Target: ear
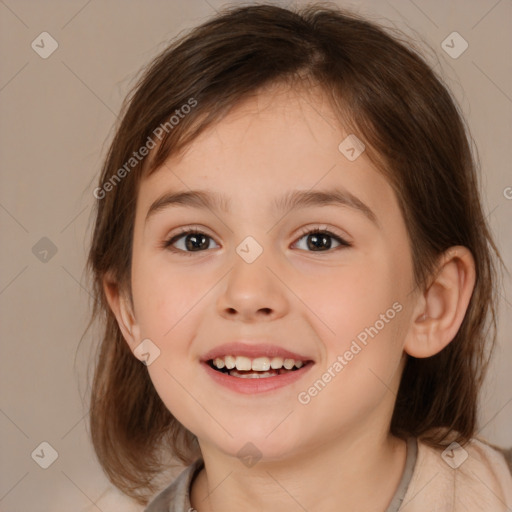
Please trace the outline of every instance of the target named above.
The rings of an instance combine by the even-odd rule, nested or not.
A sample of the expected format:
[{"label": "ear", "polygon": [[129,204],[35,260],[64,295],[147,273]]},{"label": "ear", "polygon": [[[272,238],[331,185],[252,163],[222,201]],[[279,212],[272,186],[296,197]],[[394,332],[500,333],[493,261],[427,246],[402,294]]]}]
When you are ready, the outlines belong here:
[{"label": "ear", "polygon": [[474,289],[476,274],[474,260],[471,252],[465,247],[455,245],[440,255],[437,271],[433,277],[429,286],[419,294],[415,307],[411,325],[404,346],[405,353],[417,358],[424,358],[432,356],[438,353],[454,339],[461,325]]},{"label": "ear", "polygon": [[111,276],[110,274],[106,274],[103,279],[103,286],[106,297],[110,307],[116,318],[118,324],[123,336],[128,343],[132,352],[137,346],[141,340],[139,328],[134,315],[131,300],[122,293],[118,284]]}]

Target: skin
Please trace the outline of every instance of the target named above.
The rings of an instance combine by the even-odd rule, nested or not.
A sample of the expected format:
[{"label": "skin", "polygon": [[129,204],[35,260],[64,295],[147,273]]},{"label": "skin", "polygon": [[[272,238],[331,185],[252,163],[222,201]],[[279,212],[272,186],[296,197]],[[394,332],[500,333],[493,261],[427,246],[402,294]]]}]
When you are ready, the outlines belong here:
[{"label": "skin", "polygon": [[[393,189],[363,153],[352,163],[337,148],[347,135],[319,90],[299,91],[277,86],[260,92],[232,110],[230,114],[198,137],[183,154],[171,157],[157,172],[142,181],[137,200],[132,261],[133,306],[120,294],[116,283],[105,277],[105,291],[124,336],[132,351],[147,337],[160,349],[160,355],[147,369],[160,397],[176,418],[197,436],[206,466],[193,483],[190,503],[197,511],[276,510],[384,510],[391,500],[404,470],[406,443],[389,435],[389,426],[406,354],[428,358],[451,342],[462,322],[474,284],[474,262],[467,248],[453,247],[439,258],[439,271],[427,290],[415,289],[408,234]],[[312,358],[316,363],[302,379],[277,391],[255,395],[240,395],[213,382],[199,363],[199,357],[217,345],[240,338],[268,341]],[[363,201],[375,214],[377,224],[357,209],[336,205],[305,207],[293,212],[272,212],[270,202],[289,191],[330,189],[341,186]],[[306,391],[350,346],[354,338],[398,302],[403,308],[306,406],[297,400],[298,393]],[[232,201],[228,212],[185,206],[169,206],[144,221],[151,204],[165,192],[193,189],[222,192]],[[196,227],[211,238],[209,248],[185,254],[161,247],[166,240],[179,234],[180,227]],[[325,227],[353,245],[342,248],[331,238],[332,248],[312,251],[300,229]],[[263,253],[250,265],[236,253],[236,247],[249,235],[263,248]],[[248,441],[255,445],[263,458],[249,469],[236,455]],[[186,250],[184,236],[173,246]]]}]

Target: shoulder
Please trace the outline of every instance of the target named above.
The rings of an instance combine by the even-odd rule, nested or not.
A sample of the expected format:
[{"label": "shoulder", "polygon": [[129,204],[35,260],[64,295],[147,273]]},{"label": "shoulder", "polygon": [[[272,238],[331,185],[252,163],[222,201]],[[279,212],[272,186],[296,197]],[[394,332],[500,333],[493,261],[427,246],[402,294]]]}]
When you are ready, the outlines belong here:
[{"label": "shoulder", "polygon": [[184,470],[175,480],[152,499],[144,510],[144,512],[188,512],[191,507],[190,502],[190,487],[192,482],[195,477],[203,467],[203,461],[199,459]]},{"label": "shoulder", "polygon": [[418,440],[418,450],[416,463],[409,487],[400,508],[400,512],[429,512],[433,510],[437,512],[480,511],[505,511],[512,506],[512,477],[510,465],[511,449],[502,449],[491,445],[484,440],[473,438],[463,447],[456,443],[448,443],[444,449],[434,448]]}]

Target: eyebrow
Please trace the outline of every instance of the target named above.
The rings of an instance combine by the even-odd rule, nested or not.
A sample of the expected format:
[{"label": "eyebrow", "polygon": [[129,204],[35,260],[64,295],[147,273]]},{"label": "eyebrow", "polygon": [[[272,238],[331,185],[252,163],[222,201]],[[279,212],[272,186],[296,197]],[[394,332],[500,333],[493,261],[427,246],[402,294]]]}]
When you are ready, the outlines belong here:
[{"label": "eyebrow", "polygon": [[[300,191],[300,190],[291,191],[273,202],[272,207],[274,212],[289,212],[302,208],[335,205],[349,207],[364,214],[375,225],[380,226],[375,213],[362,201],[347,190],[336,188],[336,189]],[[188,190],[190,191],[172,192],[166,193],[152,203],[146,216],[145,222],[156,213],[168,208],[178,206],[185,206],[220,211],[228,213],[232,202],[224,195],[204,190]]]}]

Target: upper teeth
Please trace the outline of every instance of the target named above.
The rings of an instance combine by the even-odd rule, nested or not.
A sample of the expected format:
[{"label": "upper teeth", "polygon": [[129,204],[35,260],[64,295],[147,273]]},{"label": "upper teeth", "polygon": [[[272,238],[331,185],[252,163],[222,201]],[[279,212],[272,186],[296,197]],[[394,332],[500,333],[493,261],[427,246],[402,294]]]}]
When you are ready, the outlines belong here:
[{"label": "upper teeth", "polygon": [[213,359],[213,365],[219,369],[226,367],[229,370],[236,368],[238,370],[267,371],[271,368],[276,369],[284,368],[290,370],[294,367],[300,368],[304,365],[303,361],[288,358],[276,357],[271,358],[265,357],[260,357],[252,359],[244,356],[229,356],[219,357]]}]

